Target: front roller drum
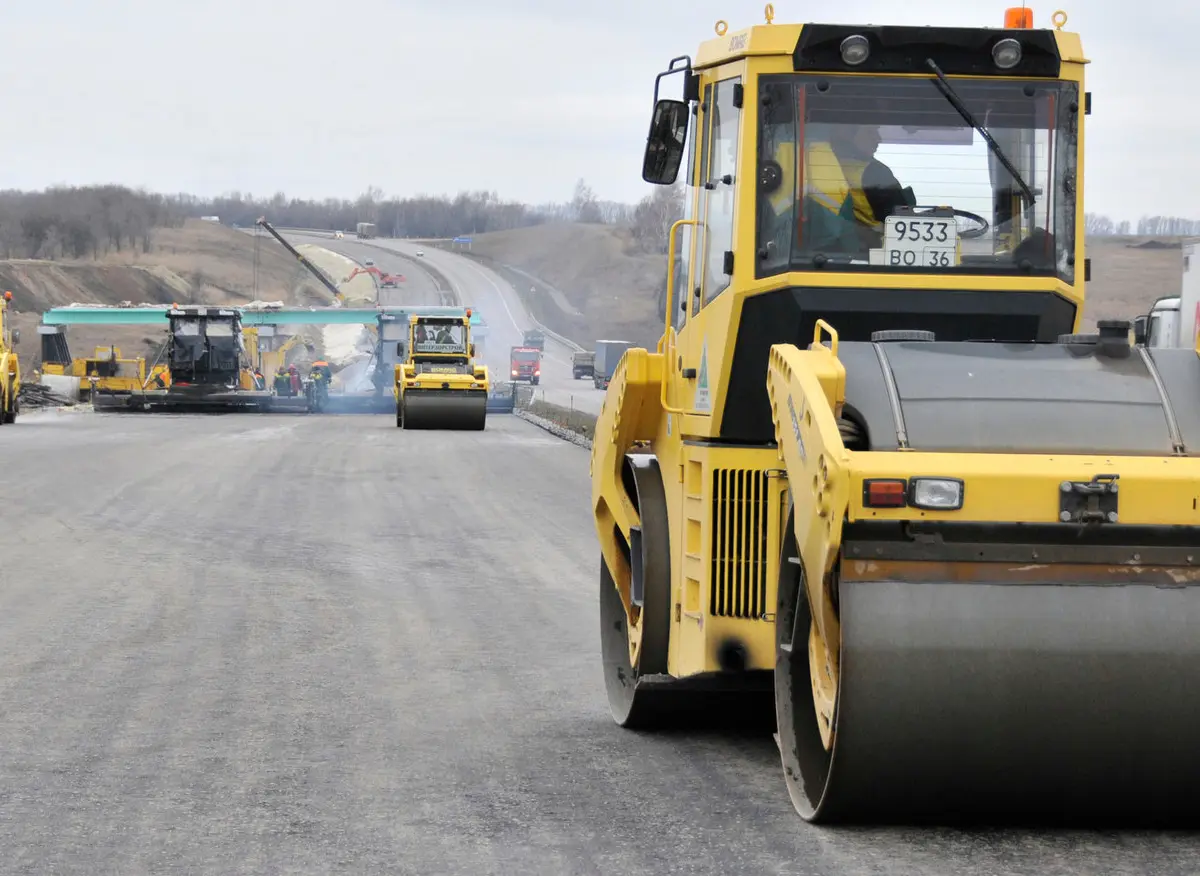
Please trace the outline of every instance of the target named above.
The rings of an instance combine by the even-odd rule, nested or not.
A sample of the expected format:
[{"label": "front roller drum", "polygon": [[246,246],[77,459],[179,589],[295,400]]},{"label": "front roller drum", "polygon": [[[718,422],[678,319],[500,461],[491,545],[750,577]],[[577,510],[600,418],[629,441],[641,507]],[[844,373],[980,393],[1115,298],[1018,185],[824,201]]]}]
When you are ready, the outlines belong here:
[{"label": "front roller drum", "polygon": [[814,633],[801,567],[786,560],[798,554],[789,520],[781,572],[777,613],[776,703],[780,748],[788,791],[799,814],[813,822],[1044,821],[1081,824],[1163,824],[1190,817],[1200,771],[1200,574],[1194,569],[1088,563],[979,562],[840,560],[837,593],[841,631],[832,740],[824,744],[820,724],[826,647]]},{"label": "front roller drum", "polygon": [[402,395],[400,408],[400,425],[406,429],[469,430],[483,430],[486,424],[487,404],[487,393],[481,390],[434,390],[408,389]]}]

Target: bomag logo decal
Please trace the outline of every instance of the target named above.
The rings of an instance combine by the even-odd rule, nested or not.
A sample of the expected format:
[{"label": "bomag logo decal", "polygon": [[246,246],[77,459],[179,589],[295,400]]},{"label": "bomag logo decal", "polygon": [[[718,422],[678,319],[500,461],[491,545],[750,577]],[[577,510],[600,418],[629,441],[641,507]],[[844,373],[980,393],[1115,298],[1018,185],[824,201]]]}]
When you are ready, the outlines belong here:
[{"label": "bomag logo decal", "polygon": [[794,435],[802,461],[807,461],[806,450],[801,434],[799,420],[794,405],[792,396],[790,394],[787,399],[787,403]]},{"label": "bomag logo decal", "polygon": [[745,49],[747,44],[747,36],[745,33],[736,35],[730,39],[729,46],[729,51],[732,52],[739,51]]}]

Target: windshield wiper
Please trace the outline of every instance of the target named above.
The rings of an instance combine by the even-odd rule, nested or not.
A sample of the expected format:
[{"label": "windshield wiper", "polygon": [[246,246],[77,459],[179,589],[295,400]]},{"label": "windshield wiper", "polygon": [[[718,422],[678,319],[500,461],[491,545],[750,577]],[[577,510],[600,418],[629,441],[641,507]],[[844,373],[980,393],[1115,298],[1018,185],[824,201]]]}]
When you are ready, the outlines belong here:
[{"label": "windshield wiper", "polygon": [[1035,205],[1035,197],[1032,190],[1006,155],[990,134],[977,120],[961,99],[943,72],[933,59],[929,58],[926,62],[937,77],[934,83],[967,123],[973,127],[985,141],[992,152],[1001,163],[1021,189],[1030,206]]}]

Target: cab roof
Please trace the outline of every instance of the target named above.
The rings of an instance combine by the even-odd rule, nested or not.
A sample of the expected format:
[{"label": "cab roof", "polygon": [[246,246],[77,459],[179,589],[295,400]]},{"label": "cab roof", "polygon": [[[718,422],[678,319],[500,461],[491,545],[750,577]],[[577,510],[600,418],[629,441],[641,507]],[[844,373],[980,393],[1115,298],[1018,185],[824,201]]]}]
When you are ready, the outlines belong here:
[{"label": "cab roof", "polygon": [[[1001,27],[962,27],[859,25],[807,23],[803,24],[762,24],[724,33],[701,43],[693,68],[712,67],[753,56],[792,56],[796,72],[811,70],[856,72],[929,73],[922,65],[926,56],[921,52],[912,52],[914,47],[938,52],[937,61],[945,73],[961,75],[998,73],[989,63],[991,46],[1000,39],[1015,38],[1022,42],[1025,51],[1022,61],[1014,68],[1002,72],[1005,77],[1058,76],[1060,63],[1086,63],[1079,34],[1058,29],[1043,28],[1016,29]],[[874,69],[871,57],[860,67],[849,67],[840,60],[839,48],[842,40],[853,34],[863,34],[871,43],[873,56],[905,57],[911,70]],[[984,65],[987,69],[963,69]]]}]

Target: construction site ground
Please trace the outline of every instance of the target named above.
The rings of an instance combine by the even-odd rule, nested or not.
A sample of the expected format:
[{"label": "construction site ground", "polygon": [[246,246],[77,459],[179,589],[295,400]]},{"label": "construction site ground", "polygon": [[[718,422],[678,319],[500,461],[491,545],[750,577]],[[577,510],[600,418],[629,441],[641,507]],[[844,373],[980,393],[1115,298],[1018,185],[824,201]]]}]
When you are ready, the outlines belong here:
[{"label": "construction site ground", "polygon": [[112,415],[49,411],[28,415],[3,434],[5,452],[19,458],[4,486],[23,506],[0,530],[5,582],[0,620],[0,842],[3,872],[75,873],[188,871],[222,873],[665,874],[1058,874],[1187,872],[1199,843],[1188,834],[916,829],[815,830],[796,818],[785,790],[772,737],[690,733],[655,736],[622,731],[609,718],[599,663],[596,542],[589,506],[588,453],[513,416],[490,417],[485,432],[398,432],[388,417]]}]

